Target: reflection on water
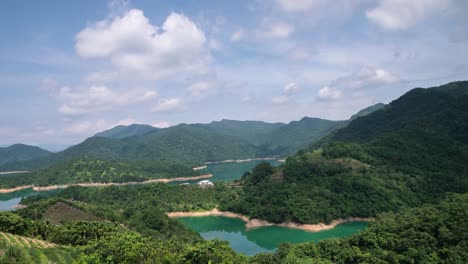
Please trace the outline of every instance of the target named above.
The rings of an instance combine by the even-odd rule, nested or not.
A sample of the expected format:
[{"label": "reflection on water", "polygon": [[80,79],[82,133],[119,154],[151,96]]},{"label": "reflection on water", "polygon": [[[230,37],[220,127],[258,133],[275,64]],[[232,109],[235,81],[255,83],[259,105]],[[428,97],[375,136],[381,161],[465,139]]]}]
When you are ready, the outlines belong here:
[{"label": "reflection on water", "polygon": [[230,245],[235,251],[249,255],[254,255],[261,252],[270,252],[276,250],[279,244],[286,242],[295,243],[300,243],[312,241],[317,242],[324,239],[333,238],[337,238],[351,235],[368,227],[366,222],[352,222],[341,224],[332,229],[319,232],[309,232],[301,230],[275,226],[257,228],[246,231],[244,222],[240,219],[223,217],[208,216],[206,217],[184,217],[178,218],[184,225],[198,233],[205,239],[217,239],[229,241]]}]

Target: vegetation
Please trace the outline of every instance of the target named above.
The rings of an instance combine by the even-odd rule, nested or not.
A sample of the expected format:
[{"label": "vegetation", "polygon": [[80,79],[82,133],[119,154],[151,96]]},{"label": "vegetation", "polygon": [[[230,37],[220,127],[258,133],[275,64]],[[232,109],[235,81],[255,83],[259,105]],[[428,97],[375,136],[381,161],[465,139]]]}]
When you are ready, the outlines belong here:
[{"label": "vegetation", "polygon": [[102,137],[114,139],[121,139],[129,137],[133,137],[145,135],[149,133],[155,132],[159,130],[158,128],[147,125],[139,124],[133,124],[128,126],[120,125],[115,127],[111,129],[98,133],[93,136],[98,137]]},{"label": "vegetation", "polygon": [[111,182],[139,182],[151,179],[180,177],[195,176],[200,172],[193,171],[191,167],[185,164],[163,161],[129,161],[125,162],[119,161],[89,160],[77,160],[75,161],[63,162],[48,168],[38,170],[31,173],[11,176],[4,176],[0,178],[0,187],[5,188],[33,184],[37,186],[58,185],[62,184],[102,182],[102,183]]},{"label": "vegetation", "polygon": [[[52,197],[30,197],[22,202],[28,206],[15,212],[0,212],[0,231],[10,236],[29,237],[18,241],[41,239],[62,247],[76,263],[425,263],[468,263],[468,176],[468,122],[468,82],[458,82],[430,89],[414,89],[378,111],[356,118],[345,128],[333,132],[313,148],[301,151],[287,159],[286,163],[278,169],[264,162],[243,176],[236,189],[220,183],[213,188],[160,184],[98,188],[71,187]],[[183,160],[222,158],[242,153],[248,155],[259,153],[254,145],[220,132],[222,127],[211,128],[201,125],[182,125],[142,136],[116,140],[99,137],[92,138],[62,154],[72,156],[82,153],[115,158],[115,161],[85,159],[58,165],[36,178],[34,173],[15,181],[57,182],[110,180],[115,181],[153,177],[156,167],[170,175],[175,156]],[[259,255],[249,258],[233,252],[224,241],[205,241],[175,220],[168,218],[163,212],[211,210],[215,207],[274,222],[319,223],[352,216],[376,217],[366,230],[351,237],[297,245],[283,244],[275,253]],[[1,262],[28,262],[28,248],[10,243],[13,239],[1,243]],[[278,131],[286,126],[277,127],[256,123],[257,131]],[[1,178],[0,183],[12,185],[11,177]],[[154,159],[164,154],[167,159],[153,164]]]},{"label": "vegetation", "polygon": [[313,243],[307,243],[296,245],[284,244],[273,254],[261,254],[254,257],[251,263],[377,263],[466,263],[468,259],[468,223],[466,219],[468,212],[468,195],[452,195],[438,205],[427,205],[420,208],[407,209],[399,213],[386,213],[378,216],[367,229],[348,238],[321,241],[317,244]]},{"label": "vegetation", "polygon": [[47,156],[52,153],[46,150],[45,150],[38,147],[21,144],[16,144],[8,147],[0,148],[0,165],[30,160]]},{"label": "vegetation", "polygon": [[[79,144],[71,147],[61,152],[25,160],[6,160],[0,164],[0,169],[7,170],[19,170],[43,168],[69,161],[82,159],[91,160],[113,160],[127,162],[138,161],[184,163],[193,165],[208,161],[216,161],[232,159],[242,159],[258,157],[275,156],[280,157],[292,154],[301,148],[305,148],[319,140],[335,129],[346,125],[347,121],[334,121],[305,117],[299,121],[294,121],[288,124],[278,123],[268,123],[257,121],[244,121],[224,120],[207,124],[183,124],[163,129],[159,129],[145,125],[118,126],[112,129],[99,133]],[[374,110],[370,109],[366,113]]]}]

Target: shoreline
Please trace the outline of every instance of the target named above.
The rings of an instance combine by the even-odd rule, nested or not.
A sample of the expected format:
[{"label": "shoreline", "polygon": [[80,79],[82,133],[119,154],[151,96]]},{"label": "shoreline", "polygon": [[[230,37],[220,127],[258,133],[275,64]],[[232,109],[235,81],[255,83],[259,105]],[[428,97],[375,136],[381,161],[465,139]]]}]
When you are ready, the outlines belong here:
[{"label": "shoreline", "polygon": [[219,216],[240,219],[246,223],[245,226],[247,230],[255,228],[270,226],[277,226],[289,228],[298,229],[310,232],[316,232],[328,230],[335,228],[337,225],[348,222],[353,222],[358,221],[367,222],[373,219],[372,218],[356,217],[350,217],[343,219],[338,219],[334,220],[329,224],[322,223],[316,224],[300,224],[292,222],[286,222],[278,224],[269,222],[265,220],[254,219],[250,219],[246,216],[243,215],[225,211],[220,211],[216,208],[209,211],[199,212],[169,212],[165,214],[170,218],[187,217]]},{"label": "shoreline", "polygon": [[209,165],[213,164],[232,163],[239,163],[255,161],[266,161],[275,160],[279,162],[282,162],[283,160],[276,158],[271,157],[268,157],[264,158],[256,158],[238,159],[234,159],[219,161],[211,161],[205,162],[202,164]]},{"label": "shoreline", "polygon": [[34,191],[46,191],[59,189],[63,189],[74,186],[89,187],[99,187],[116,186],[137,185],[141,185],[160,182],[164,183],[182,181],[188,181],[202,179],[211,178],[214,174],[206,174],[197,176],[189,177],[183,177],[167,178],[153,179],[140,182],[129,182],[117,183],[113,182],[107,183],[79,183],[59,185],[41,186],[28,185],[11,188],[0,189],[0,194],[10,193],[26,189],[31,189]]},{"label": "shoreline", "polygon": [[3,172],[0,172],[0,175],[4,175],[15,174],[19,174],[30,173],[30,171],[7,171]]}]

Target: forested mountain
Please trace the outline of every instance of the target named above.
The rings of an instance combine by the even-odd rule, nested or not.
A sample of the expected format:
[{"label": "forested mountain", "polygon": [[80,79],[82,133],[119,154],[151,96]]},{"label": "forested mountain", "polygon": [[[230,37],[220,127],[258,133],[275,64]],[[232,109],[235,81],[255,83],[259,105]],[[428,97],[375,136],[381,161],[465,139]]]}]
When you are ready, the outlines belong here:
[{"label": "forested mountain", "polygon": [[283,168],[274,168],[265,163],[258,166],[251,174],[244,177],[244,188],[239,200],[228,205],[226,209],[258,218],[276,222],[293,221],[303,223],[317,223],[352,216],[373,216],[381,212],[397,210],[404,207],[411,207],[438,200],[448,192],[456,192],[463,193],[468,191],[468,127],[468,82],[457,82],[434,88],[412,90],[381,110],[352,121],[349,126],[334,133],[318,148],[301,152],[287,159]]},{"label": "forested mountain", "polygon": [[128,126],[120,125],[115,127],[96,134],[93,136],[98,137],[104,137],[114,139],[120,139],[128,137],[139,136],[141,136],[149,133],[154,132],[159,130],[159,128],[153,127],[149,125],[139,124],[133,124]]},{"label": "forested mountain", "polygon": [[16,144],[4,148],[0,148],[0,165],[15,162],[25,161],[49,155],[52,152],[45,150],[38,147],[21,144]]},{"label": "forested mountain", "polygon": [[282,127],[287,126],[287,124],[283,123],[270,123],[259,121],[244,121],[230,120],[224,119],[220,121],[214,121],[208,124],[196,124],[196,126],[202,127],[206,127],[217,133],[228,136],[231,136],[247,142],[251,144],[256,146],[264,144],[270,134]]},{"label": "forested mountain", "polygon": [[118,126],[112,129],[99,133],[79,144],[70,147],[62,152],[23,161],[12,161],[8,160],[0,164],[0,168],[4,169],[13,170],[43,168],[61,162],[80,159],[86,159],[132,161],[138,160],[153,161],[185,162],[193,165],[208,161],[217,161],[231,159],[240,159],[260,157],[284,157],[295,153],[299,150],[308,147],[322,138],[336,128],[346,126],[346,121],[333,121],[316,118],[305,117],[299,121],[293,121],[288,124],[278,123],[269,123],[258,121],[245,121],[223,120],[206,124],[182,124],[167,128],[160,129],[145,125]]},{"label": "forested mountain", "polygon": [[315,143],[336,128],[342,125],[344,125],[345,121],[333,121],[316,118],[305,117],[298,121],[293,121],[288,124],[277,129],[268,135],[260,147],[264,152],[279,155],[290,154],[294,154],[301,149],[307,148]]},{"label": "forested mountain", "polygon": [[382,103],[377,103],[377,104],[370,106],[361,110],[355,114],[351,116],[350,120],[353,120],[359,117],[365,116],[369,114],[374,112],[375,111],[382,109],[387,105]]}]

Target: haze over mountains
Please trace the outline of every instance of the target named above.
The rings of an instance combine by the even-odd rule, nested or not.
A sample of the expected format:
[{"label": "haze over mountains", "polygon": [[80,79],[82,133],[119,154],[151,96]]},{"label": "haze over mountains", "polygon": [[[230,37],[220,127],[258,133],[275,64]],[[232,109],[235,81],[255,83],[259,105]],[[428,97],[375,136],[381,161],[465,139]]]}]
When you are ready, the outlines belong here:
[{"label": "haze over mountains", "polygon": [[[262,157],[284,157],[309,146],[322,138],[334,129],[345,126],[351,120],[341,121],[334,121],[315,118],[305,117],[298,121],[293,121],[288,124],[280,123],[270,123],[259,121],[245,121],[227,120],[215,121],[208,124],[180,124],[172,127],[161,129],[146,125],[135,124],[127,126],[120,126],[98,133],[79,144],[70,147],[58,153],[42,152],[46,154],[37,156],[31,155],[22,156],[21,152],[36,151],[38,147],[31,147],[31,150],[16,150],[20,152],[7,159],[0,156],[0,160],[4,160],[0,165],[3,170],[9,170],[29,169],[49,166],[58,162],[81,158],[90,159],[117,160],[155,160],[185,162],[192,164],[196,164],[208,161],[213,161]],[[378,104],[358,112],[354,117],[382,108],[384,104]]]}]

